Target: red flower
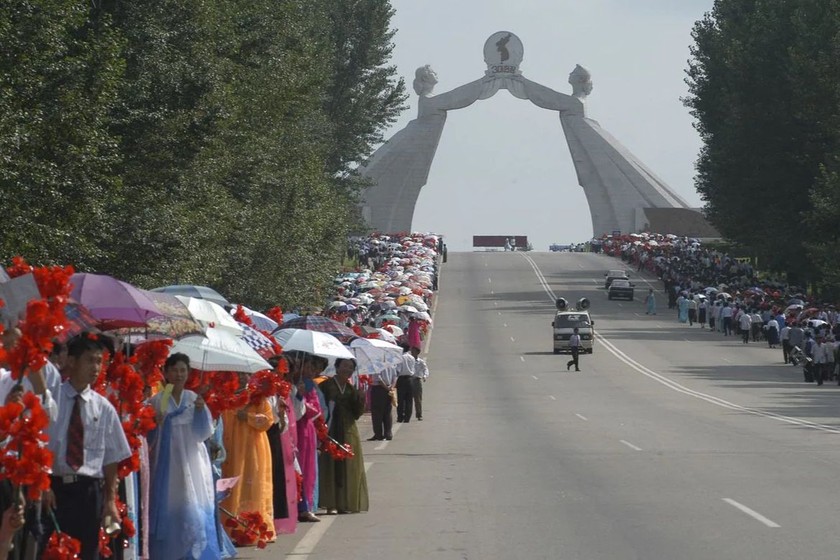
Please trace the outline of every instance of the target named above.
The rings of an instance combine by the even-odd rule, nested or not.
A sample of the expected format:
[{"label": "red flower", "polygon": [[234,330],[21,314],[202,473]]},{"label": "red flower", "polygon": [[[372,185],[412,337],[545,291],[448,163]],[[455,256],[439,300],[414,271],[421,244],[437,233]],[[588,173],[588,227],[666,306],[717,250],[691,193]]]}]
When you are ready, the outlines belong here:
[{"label": "red flower", "polygon": [[16,486],[27,486],[27,494],[32,499],[38,499],[42,491],[50,488],[49,474],[52,463],[52,453],[46,448],[47,436],[43,433],[49,423],[49,417],[42,407],[39,399],[30,391],[23,396],[22,404],[13,402],[0,408],[0,432],[7,440],[0,450],[0,477],[8,479]]},{"label": "red flower", "polygon": [[[256,544],[258,548],[265,548],[268,541],[274,538],[274,532],[270,530],[269,525],[263,518],[260,512],[255,511],[251,512],[241,512],[235,517],[231,516],[225,523],[225,526],[231,528],[231,538],[236,546],[251,546]],[[229,512],[222,510],[230,516]]]},{"label": "red flower", "polygon": [[78,559],[81,552],[81,542],[78,540],[64,533],[54,532],[49,539],[47,547],[40,558],[43,560],[71,560]]},{"label": "red flower", "polygon": [[283,324],[284,320],[283,315],[283,310],[278,306],[276,306],[266,311],[266,315],[271,319],[275,321],[279,326]]},{"label": "red flower", "polygon": [[103,528],[100,528],[99,533],[99,543],[98,547],[100,556],[104,558],[109,558],[113,555],[110,547],[110,543],[111,537],[107,534]]},{"label": "red flower", "polygon": [[284,381],[282,377],[278,372],[269,370],[263,370],[251,376],[247,388],[250,393],[249,404],[256,404],[269,397],[276,396],[280,396],[285,399],[290,394],[291,386],[288,382]]},{"label": "red flower", "polygon": [[355,457],[350,444],[340,444],[334,440],[329,435],[329,430],[322,416],[315,418],[314,423],[319,444],[319,449],[328,454],[335,460],[344,460]]}]

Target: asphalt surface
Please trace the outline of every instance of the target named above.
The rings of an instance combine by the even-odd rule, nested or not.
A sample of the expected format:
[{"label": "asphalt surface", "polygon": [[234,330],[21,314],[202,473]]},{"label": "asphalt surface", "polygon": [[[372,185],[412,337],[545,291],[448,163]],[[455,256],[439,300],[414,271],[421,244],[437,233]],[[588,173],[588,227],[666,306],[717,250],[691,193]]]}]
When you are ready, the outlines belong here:
[{"label": "asphalt surface", "polygon": [[[296,535],[282,536],[265,551],[241,549],[242,558],[345,559],[388,558],[442,560],[493,559],[667,560],[834,559],[840,557],[838,522],[840,498],[840,387],[803,383],[800,369],[782,364],[781,351],[678,323],[661,290],[661,284],[630,272],[638,294],[635,302],[607,301],[602,274],[621,262],[601,255],[533,253],[450,253],[443,275],[428,358],[431,376],[425,387],[424,421],[402,424],[391,443],[364,442],[371,501],[370,513],[324,517],[323,523],[302,525]],[[553,296],[590,298],[597,336],[593,355],[581,355],[581,372],[566,371],[568,357],[552,353]],[[658,316],[645,316],[643,298],[650,283],[658,289]],[[370,436],[369,418],[360,421],[363,438]]]}]

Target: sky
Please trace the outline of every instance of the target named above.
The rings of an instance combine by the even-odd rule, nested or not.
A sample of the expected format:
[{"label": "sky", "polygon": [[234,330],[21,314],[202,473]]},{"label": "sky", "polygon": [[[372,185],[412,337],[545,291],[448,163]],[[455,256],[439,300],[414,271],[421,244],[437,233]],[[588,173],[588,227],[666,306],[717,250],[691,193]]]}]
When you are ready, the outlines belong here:
[{"label": "sky", "polygon": [[[693,181],[700,140],[692,125],[693,120],[679,99],[688,93],[684,82],[693,25],[713,6],[713,0],[390,0],[396,12],[391,24],[396,30],[392,62],[406,82],[410,106],[385,134],[386,140],[417,116],[417,98],[411,86],[416,68],[429,63],[440,79],[434,93],[442,93],[484,76],[483,44],[496,31],[512,31],[524,42],[525,55],[520,69],[525,77],[564,93],[572,93],[567,74],[579,63],[591,72],[594,88],[586,103],[589,118],[596,120],[692,206],[702,206]],[[592,236],[592,224],[583,189],[579,186],[557,114],[539,108],[502,90],[490,99],[450,112],[426,186],[421,190],[414,215],[413,230],[445,234],[449,250],[471,250],[473,235],[527,235],[535,250],[547,250],[550,243],[584,242]]]}]

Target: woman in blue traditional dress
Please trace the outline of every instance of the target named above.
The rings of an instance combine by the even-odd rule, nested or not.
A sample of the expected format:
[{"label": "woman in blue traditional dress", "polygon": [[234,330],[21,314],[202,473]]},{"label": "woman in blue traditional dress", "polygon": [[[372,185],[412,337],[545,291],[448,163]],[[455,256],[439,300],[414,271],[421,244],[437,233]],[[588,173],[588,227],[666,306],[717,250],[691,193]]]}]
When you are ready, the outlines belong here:
[{"label": "woman in blue traditional dress", "polygon": [[680,323],[688,323],[688,313],[689,305],[688,300],[685,296],[681,294],[677,300],[678,314],[678,318]]},{"label": "woman in blue traditional dress", "polygon": [[651,287],[648,294],[646,297],[646,314],[651,315],[656,315],[656,303],[654,291]]},{"label": "woman in blue traditional dress", "polygon": [[168,383],[165,389],[151,399],[150,403],[157,413],[158,427],[150,434],[151,464],[150,527],[150,557],[155,560],[178,560],[185,559],[215,560],[221,557],[215,519],[215,495],[211,464],[204,441],[213,434],[212,418],[202,398],[194,392],[183,389],[189,375],[189,357],[177,353],[170,356],[164,364],[164,374]]}]

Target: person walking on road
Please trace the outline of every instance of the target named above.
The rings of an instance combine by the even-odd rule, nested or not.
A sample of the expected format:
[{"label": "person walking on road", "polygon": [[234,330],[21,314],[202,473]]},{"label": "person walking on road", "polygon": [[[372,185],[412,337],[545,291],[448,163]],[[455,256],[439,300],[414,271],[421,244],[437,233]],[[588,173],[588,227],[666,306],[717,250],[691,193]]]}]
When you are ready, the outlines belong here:
[{"label": "person walking on road", "polygon": [[688,304],[688,316],[689,326],[693,326],[694,323],[697,322],[697,302],[693,295],[689,295]]},{"label": "person walking on road", "polygon": [[580,345],[581,341],[579,333],[579,329],[575,327],[569,341],[572,358],[567,364],[567,369],[568,371],[573,364],[575,367],[575,371],[580,371],[579,366],[579,355]]},{"label": "person walking on road", "polygon": [[742,311],[738,319],[743,342],[745,344],[749,343],[751,332],[751,328],[752,320],[750,314],[745,311]]},{"label": "person walking on road", "polygon": [[701,329],[704,329],[707,321],[707,303],[705,298],[700,300],[698,307],[698,321],[700,325]]},{"label": "person walking on road", "polygon": [[647,295],[645,300],[646,306],[646,315],[656,315],[656,302],[653,288],[651,288],[648,295]]}]

